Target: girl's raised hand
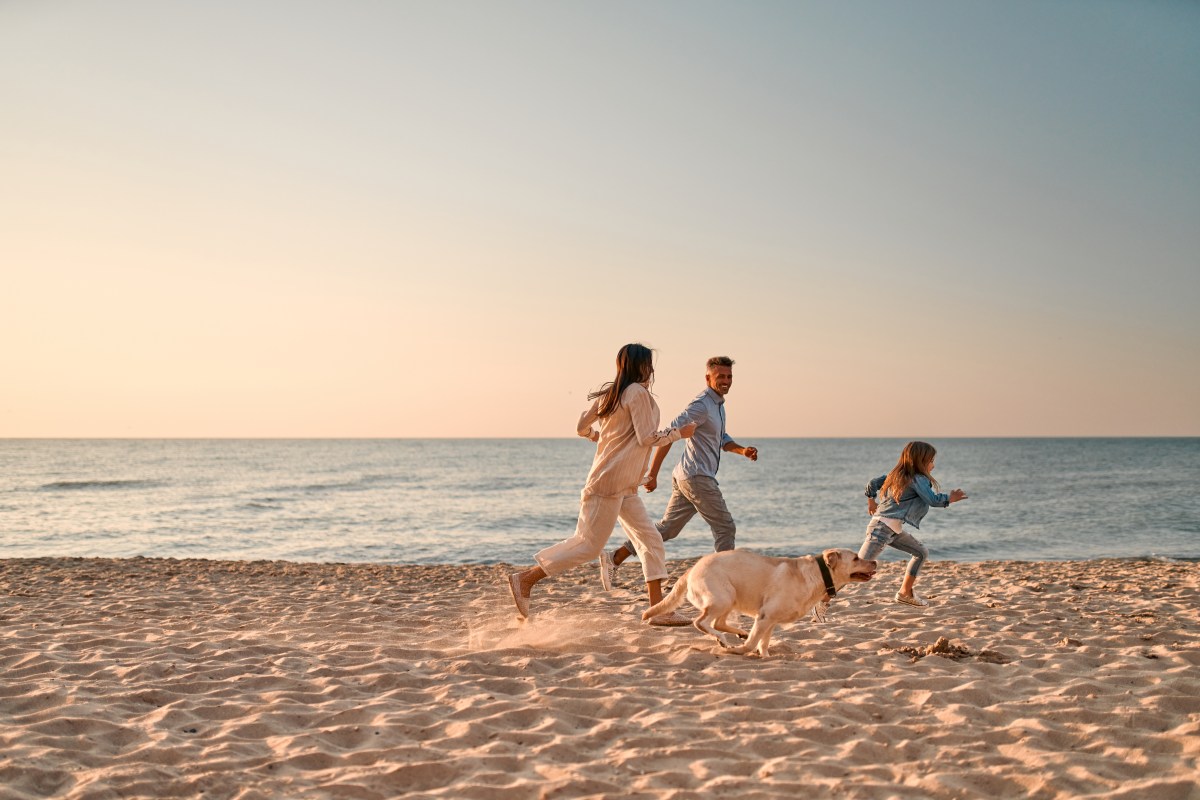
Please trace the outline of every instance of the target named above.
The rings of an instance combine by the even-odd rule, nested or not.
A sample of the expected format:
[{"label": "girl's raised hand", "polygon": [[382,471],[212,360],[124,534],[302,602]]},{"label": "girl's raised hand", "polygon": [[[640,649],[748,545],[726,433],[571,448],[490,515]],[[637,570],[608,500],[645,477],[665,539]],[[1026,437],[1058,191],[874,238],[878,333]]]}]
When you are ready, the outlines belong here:
[{"label": "girl's raised hand", "polygon": [[681,438],[691,438],[697,426],[697,423],[688,423],[678,428]]},{"label": "girl's raised hand", "polygon": [[949,502],[952,503],[960,501],[967,498],[965,491],[961,489],[953,489],[949,495]]}]

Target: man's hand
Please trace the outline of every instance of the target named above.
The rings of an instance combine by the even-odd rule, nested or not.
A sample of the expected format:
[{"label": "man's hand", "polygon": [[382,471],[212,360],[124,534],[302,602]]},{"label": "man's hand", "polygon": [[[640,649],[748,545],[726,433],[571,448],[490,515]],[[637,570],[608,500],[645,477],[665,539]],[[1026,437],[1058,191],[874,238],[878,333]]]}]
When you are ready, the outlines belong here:
[{"label": "man's hand", "polygon": [[650,475],[644,483],[645,488],[648,493],[654,491],[657,487],[657,476]]},{"label": "man's hand", "polygon": [[743,447],[740,454],[752,461],[757,461],[758,455],[757,447]]},{"label": "man's hand", "polygon": [[868,511],[870,515],[874,516],[877,510],[878,505],[875,499],[868,497],[867,502]]}]

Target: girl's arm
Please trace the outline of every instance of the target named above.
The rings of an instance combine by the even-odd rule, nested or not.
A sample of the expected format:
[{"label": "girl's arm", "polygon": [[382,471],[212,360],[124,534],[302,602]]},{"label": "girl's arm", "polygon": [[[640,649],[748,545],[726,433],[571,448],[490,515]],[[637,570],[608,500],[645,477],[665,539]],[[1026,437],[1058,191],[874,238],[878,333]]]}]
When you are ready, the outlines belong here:
[{"label": "girl's arm", "polygon": [[870,515],[874,516],[878,510],[877,495],[886,480],[886,475],[870,480],[867,485],[864,492],[867,498],[867,508]]},{"label": "girl's arm", "polygon": [[944,493],[934,492],[930,480],[923,475],[918,474],[914,477],[911,487],[918,496],[926,503],[931,506],[946,507],[950,505],[951,499],[949,495]]},{"label": "girl's arm", "polygon": [[882,487],[886,480],[887,475],[885,474],[869,481],[865,489],[865,496],[870,500],[875,500],[879,491]]},{"label": "girl's arm", "polygon": [[668,428],[658,432],[653,429],[654,422],[653,403],[648,390],[643,386],[635,383],[630,385],[623,394],[622,401],[629,409],[637,442],[642,446],[656,446],[673,443],[681,438],[679,428]]}]

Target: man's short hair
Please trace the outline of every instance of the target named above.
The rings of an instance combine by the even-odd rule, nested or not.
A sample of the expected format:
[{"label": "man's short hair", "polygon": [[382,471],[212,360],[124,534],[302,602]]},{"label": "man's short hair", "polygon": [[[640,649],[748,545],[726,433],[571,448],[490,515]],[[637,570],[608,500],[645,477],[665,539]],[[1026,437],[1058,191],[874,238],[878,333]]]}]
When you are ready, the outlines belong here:
[{"label": "man's short hair", "polygon": [[732,367],[735,361],[727,356],[714,356],[706,361],[706,371],[710,370],[715,367]]}]

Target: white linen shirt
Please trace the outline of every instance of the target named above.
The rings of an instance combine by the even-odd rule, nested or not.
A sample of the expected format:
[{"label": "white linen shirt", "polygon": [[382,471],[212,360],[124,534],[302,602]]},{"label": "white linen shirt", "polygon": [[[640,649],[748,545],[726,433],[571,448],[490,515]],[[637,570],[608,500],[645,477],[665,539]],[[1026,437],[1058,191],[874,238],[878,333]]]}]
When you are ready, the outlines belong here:
[{"label": "white linen shirt", "polygon": [[592,424],[599,419],[599,438],[592,466],[582,492],[583,496],[620,497],[636,494],[645,477],[651,452],[655,447],[677,441],[681,438],[678,429],[671,427],[658,432],[659,409],[648,389],[642,383],[632,383],[622,393],[617,409],[605,418],[598,418],[598,408],[602,398],[597,398],[578,420],[577,431],[580,436],[590,437],[593,432]]}]

